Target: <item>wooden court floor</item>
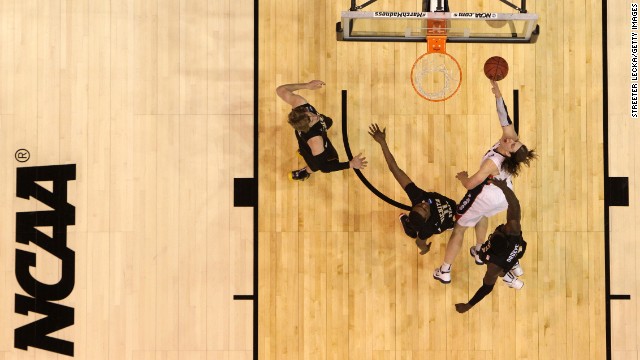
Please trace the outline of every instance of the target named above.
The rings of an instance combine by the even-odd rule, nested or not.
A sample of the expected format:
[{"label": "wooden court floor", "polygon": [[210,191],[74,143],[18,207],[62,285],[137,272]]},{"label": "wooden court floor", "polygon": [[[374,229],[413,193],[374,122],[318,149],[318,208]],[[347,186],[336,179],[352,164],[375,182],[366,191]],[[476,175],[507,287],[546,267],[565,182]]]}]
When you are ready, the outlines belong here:
[{"label": "wooden court floor", "polygon": [[[234,208],[233,186],[235,178],[253,178],[253,78],[253,1],[204,0],[189,1],[169,0],[78,0],[24,1],[4,0],[0,4],[0,104],[2,204],[0,220],[3,236],[0,252],[3,274],[0,286],[0,359],[66,359],[65,345],[28,338],[36,329],[63,328],[49,336],[72,344],[74,359],[183,359],[232,360],[253,358],[253,302],[232,297],[253,294],[253,213],[251,208]],[[39,192],[40,199],[17,198],[17,184],[33,184],[33,178],[17,181],[17,167],[57,166],[75,164],[74,180],[52,182],[67,173],[55,170],[37,182],[55,194],[56,203],[46,205],[45,190]],[[35,228],[55,239],[36,246],[32,230],[24,244],[16,240],[17,213],[53,210],[74,225],[52,228],[40,213]],[[26,350],[15,348],[15,330],[45,317],[31,310],[27,316],[17,312],[17,294],[60,305],[52,310],[39,304],[35,309],[59,315],[44,324],[34,325],[19,340],[22,345],[36,343],[47,350],[29,346]],[[52,285],[69,278],[76,280],[69,295],[55,287],[53,296],[28,285],[26,290],[17,282],[16,268],[27,269],[37,281]],[[36,267],[29,270],[29,262],[16,256],[18,250],[36,254]],[[31,159],[23,163],[15,160],[19,149],[28,150]],[[66,247],[64,262],[49,253],[61,252]],[[72,325],[62,327],[72,314]]]},{"label": "wooden court floor", "polygon": [[[542,33],[536,45],[449,44],[446,49],[460,62],[464,75],[463,86],[456,96],[440,104],[427,103],[414,94],[408,78],[413,61],[426,50],[424,44],[336,42],[334,30],[338,12],[349,5],[339,1],[290,1],[260,2],[259,45],[260,206],[259,353],[260,359],[344,358],[363,359],[605,359],[605,300],[603,140],[602,3],[595,1],[539,1],[527,4],[531,12],[539,13]],[[421,257],[412,241],[404,235],[396,217],[401,212],[372,195],[352,172],[313,175],[306,183],[289,183],[285,173],[302,166],[295,154],[295,138],[285,122],[288,108],[272,91],[278,84],[322,79],[328,84],[323,90],[299,92],[322,112],[336,119],[341,119],[341,89],[348,92],[348,138],[353,154],[362,152],[371,162],[363,174],[379,190],[404,204],[409,200],[388,171],[378,145],[366,134],[367,125],[375,122],[387,128],[389,144],[399,164],[418,185],[459,200],[465,192],[454,176],[460,170],[476,171],[482,154],[500,137],[493,96],[480,64],[493,54],[502,56],[511,64],[510,75],[500,83],[508,105],[513,109],[513,90],[519,90],[520,138],[541,157],[513,183],[523,206],[523,228],[529,246],[523,262],[525,288],[518,293],[502,285],[465,316],[455,312],[454,303],[468,300],[480,285],[484,270],[475,266],[466,252],[473,240],[473,231],[467,231],[464,248],[454,264],[453,282],[445,287],[431,278],[432,270],[441,263],[448,233],[436,237],[431,253]],[[462,1],[449,4],[459,11],[511,12],[498,1]],[[420,4],[395,1],[375,2],[367,10],[417,10]],[[330,131],[334,144],[343,144],[339,128]],[[490,228],[505,220],[503,213],[491,219]]]},{"label": "wooden court floor", "polygon": [[[608,150],[608,176],[628,177],[630,206],[610,208],[611,293],[631,297],[611,303],[612,358],[638,359],[636,211],[635,140],[638,125],[628,115],[629,65],[629,23],[631,2],[626,0],[607,7],[608,103],[604,102],[602,3],[594,1],[529,1],[528,10],[540,14],[542,33],[536,45],[457,44],[447,47],[463,66],[464,85],[455,97],[441,104],[426,103],[414,94],[408,79],[411,64],[424,51],[423,44],[335,42],[335,23],[349,1],[271,0],[112,0],[0,0],[0,131],[1,227],[0,260],[4,274],[0,279],[0,359],[66,359],[70,342],[77,359],[542,359],[606,359],[604,153]],[[290,183],[285,174],[301,165],[295,154],[295,138],[285,119],[288,109],[273,92],[278,84],[321,79],[328,84],[322,91],[300,93],[337,122],[330,135],[343,160],[341,90],[347,90],[349,143],[354,153],[363,152],[370,164],[362,173],[382,192],[405,204],[408,200],[387,169],[379,149],[364,130],[373,121],[387,128],[388,140],[399,164],[419,186],[460,199],[464,192],[454,176],[460,170],[475,171],[482,154],[499,136],[492,95],[478,65],[491,55],[502,55],[511,65],[509,77],[500,83],[508,105],[513,109],[513,89],[519,90],[520,136],[528,146],[536,148],[541,157],[514,182],[523,207],[523,227],[529,247],[523,260],[525,288],[517,293],[500,285],[468,314],[457,315],[452,304],[467,300],[479,286],[483,272],[466,254],[474,233],[468,231],[449,286],[434,282],[430,273],[441,262],[449,232],[436,237],[431,253],[421,257],[396,221],[399,211],[372,195],[351,171],[315,175],[304,183]],[[258,229],[251,208],[234,207],[234,179],[258,177]],[[455,3],[453,10],[511,12],[497,1],[466,0]],[[416,10],[421,3],[380,0],[368,9]],[[254,296],[254,266],[259,265],[257,320],[250,300],[234,300],[234,295]],[[258,235],[259,257],[254,259],[254,230]],[[490,228],[503,221],[503,213],[490,220]],[[253,126],[258,126],[258,149],[254,149]],[[605,104],[610,127],[602,129]],[[42,342],[48,328],[55,343]],[[33,343],[36,336],[40,347],[15,348]]]}]

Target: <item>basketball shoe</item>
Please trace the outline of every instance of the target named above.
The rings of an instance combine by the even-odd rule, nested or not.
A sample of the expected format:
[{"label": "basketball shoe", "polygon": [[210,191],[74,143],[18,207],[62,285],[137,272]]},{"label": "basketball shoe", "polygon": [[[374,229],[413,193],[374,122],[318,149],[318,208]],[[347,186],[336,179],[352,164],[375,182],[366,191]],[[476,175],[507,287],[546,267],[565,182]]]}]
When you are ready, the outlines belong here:
[{"label": "basketball shoe", "polygon": [[478,251],[477,252],[476,247],[475,245],[470,248],[470,254],[474,259],[476,265],[484,265],[484,262],[480,259]]},{"label": "basketball shoe", "polygon": [[438,280],[439,281],[444,284],[449,284],[451,281],[451,277],[450,270],[445,272],[440,268],[442,267],[437,267],[439,268],[436,268],[433,274],[434,279]]},{"label": "basketball shoe", "polygon": [[517,278],[512,272],[513,271],[508,271],[503,278],[503,280],[507,285],[508,286],[517,290],[521,289],[524,285],[524,282]]},{"label": "basketball shoe", "polygon": [[305,167],[301,169],[290,172],[288,176],[290,180],[299,181],[303,181],[309,178],[310,176]]},{"label": "basketball shoe", "polygon": [[512,268],[510,271],[514,275],[517,277],[518,277],[522,276],[524,272],[520,265],[519,264],[519,260]]}]

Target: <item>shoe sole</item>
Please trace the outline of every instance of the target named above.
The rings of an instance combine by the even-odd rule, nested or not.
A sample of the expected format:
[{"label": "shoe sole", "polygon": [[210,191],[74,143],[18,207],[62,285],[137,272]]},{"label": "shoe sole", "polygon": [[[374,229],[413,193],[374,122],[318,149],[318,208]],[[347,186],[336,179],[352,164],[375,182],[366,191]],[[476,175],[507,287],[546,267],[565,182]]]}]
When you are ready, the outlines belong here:
[{"label": "shoe sole", "polygon": [[472,258],[473,258],[476,265],[484,265],[484,262],[478,262],[475,257],[475,256],[472,252],[471,247],[469,251]]},{"label": "shoe sole", "polygon": [[451,283],[451,280],[447,281],[445,281],[434,275],[433,274],[433,278],[437,280],[443,284],[446,284],[444,285]]}]

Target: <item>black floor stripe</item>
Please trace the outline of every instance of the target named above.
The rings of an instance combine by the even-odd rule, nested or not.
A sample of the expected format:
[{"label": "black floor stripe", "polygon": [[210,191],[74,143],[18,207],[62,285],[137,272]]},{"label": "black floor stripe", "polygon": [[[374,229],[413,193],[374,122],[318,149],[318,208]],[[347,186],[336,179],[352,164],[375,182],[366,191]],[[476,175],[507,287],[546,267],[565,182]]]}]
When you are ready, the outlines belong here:
[{"label": "black floor stripe", "polygon": [[257,182],[255,178],[234,178],[234,207],[253,207],[257,206]]},{"label": "black floor stripe", "polygon": [[233,298],[233,300],[253,300],[255,299],[254,295],[234,295]]},{"label": "black floor stripe", "polygon": [[259,109],[258,105],[259,97],[259,34],[259,0],[254,0],[254,29],[253,34],[254,52],[253,54],[254,58],[253,109],[254,124],[253,131],[253,168],[254,184],[252,188],[254,189],[253,224],[253,320],[253,360],[259,360],[259,333],[258,325],[259,311],[259,298],[258,294],[259,288],[259,241],[258,236],[259,214],[258,198],[259,192],[258,182],[259,176]]},{"label": "black floor stripe", "polygon": [[608,202],[608,206],[629,206],[629,182],[627,177],[606,177],[605,180],[605,198]]},{"label": "black floor stripe", "polygon": [[[411,206],[400,203],[388,197],[374,187],[366,178],[359,169],[353,169],[358,177],[365,186],[373,193],[381,199],[386,202],[393,206],[397,207],[404,210],[411,211]],[[348,139],[347,120],[347,90],[342,90],[342,129],[343,141],[346,153],[349,160],[353,158]]]},{"label": "black floor stripe", "polygon": [[[603,107],[603,176],[605,180],[609,177],[608,166],[609,168],[608,137],[608,62],[607,58],[608,54],[607,47],[607,14],[608,0],[603,0],[602,5],[602,55]],[[610,293],[611,289],[610,284],[610,249],[609,200],[607,196],[606,185],[605,183],[604,216],[604,236],[605,288],[605,314],[606,346],[606,358],[609,360],[612,358],[611,340],[611,304]]]},{"label": "black floor stripe", "polygon": [[608,296],[609,300],[630,300],[632,296],[628,295],[612,294]]}]

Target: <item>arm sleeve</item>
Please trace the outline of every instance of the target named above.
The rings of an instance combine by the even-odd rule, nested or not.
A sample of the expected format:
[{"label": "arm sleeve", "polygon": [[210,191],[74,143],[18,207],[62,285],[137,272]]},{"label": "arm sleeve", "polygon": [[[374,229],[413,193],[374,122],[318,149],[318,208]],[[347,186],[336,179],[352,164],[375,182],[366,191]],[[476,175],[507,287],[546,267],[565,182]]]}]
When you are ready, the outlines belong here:
[{"label": "arm sleeve", "polygon": [[487,295],[491,292],[495,284],[488,285],[483,283],[483,286],[479,288],[473,297],[469,300],[468,304],[472,306],[476,305],[479,301],[480,301]]},{"label": "arm sleeve", "polygon": [[321,154],[315,157],[318,161],[318,167],[321,172],[326,173],[332,172],[349,169],[350,167],[349,162],[327,161]]},{"label": "arm sleeve", "polygon": [[507,108],[502,97],[501,97],[497,99],[496,100],[496,105],[497,111],[501,126],[503,127],[511,125],[512,123],[507,111]]}]

